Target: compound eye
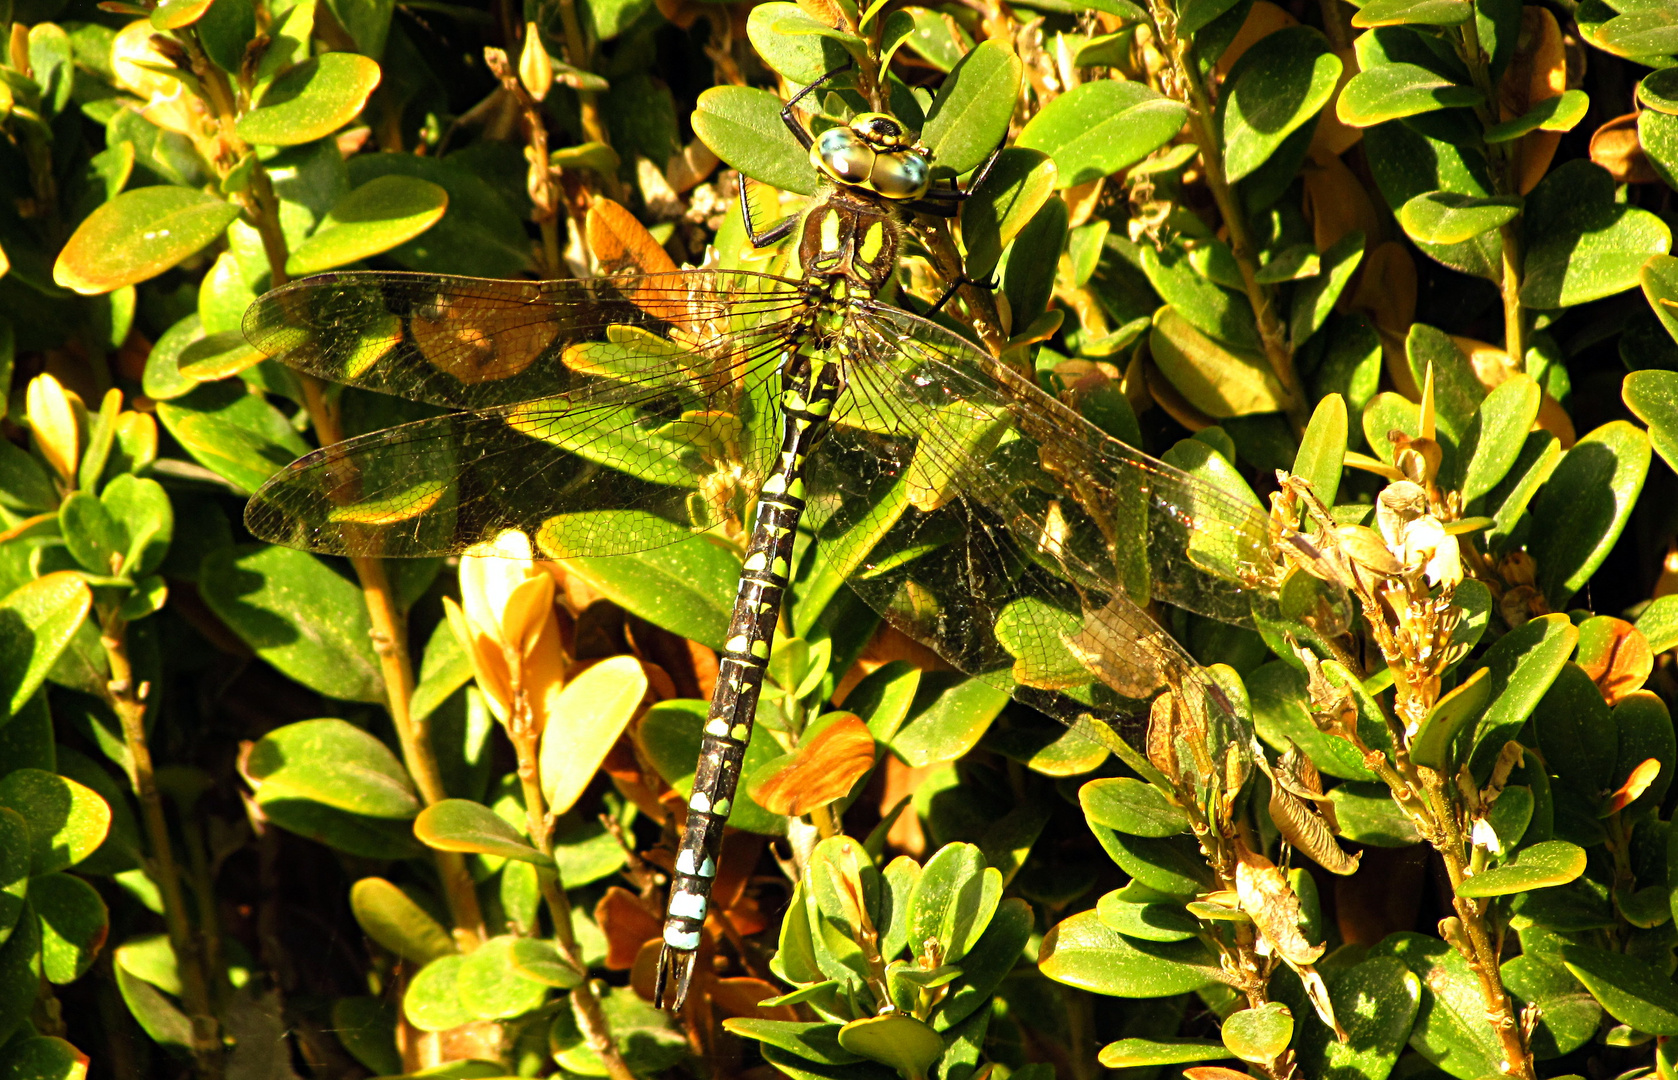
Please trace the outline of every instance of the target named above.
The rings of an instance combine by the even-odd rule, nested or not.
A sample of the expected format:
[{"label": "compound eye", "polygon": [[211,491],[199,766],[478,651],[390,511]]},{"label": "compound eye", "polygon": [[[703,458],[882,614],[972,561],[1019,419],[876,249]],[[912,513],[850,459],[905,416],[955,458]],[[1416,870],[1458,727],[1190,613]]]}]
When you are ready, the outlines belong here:
[{"label": "compound eye", "polygon": [[924,195],[930,185],[930,167],[925,158],[917,154],[883,154],[876,157],[871,177],[871,187],[881,195],[895,199],[913,199]]},{"label": "compound eye", "polygon": [[861,185],[866,183],[874,166],[875,153],[849,128],[832,128],[820,135],[812,148],[812,156],[820,169],[841,183]]}]

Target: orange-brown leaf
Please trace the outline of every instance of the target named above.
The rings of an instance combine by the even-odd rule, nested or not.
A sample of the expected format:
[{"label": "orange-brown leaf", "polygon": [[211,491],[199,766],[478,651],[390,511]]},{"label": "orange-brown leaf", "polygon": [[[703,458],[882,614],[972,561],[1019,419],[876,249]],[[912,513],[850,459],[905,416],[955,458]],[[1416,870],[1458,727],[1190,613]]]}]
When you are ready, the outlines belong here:
[{"label": "orange-brown leaf", "polygon": [[1216,74],[1220,79],[1226,76],[1246,50],[1274,31],[1297,24],[1298,20],[1285,10],[1269,0],[1255,0],[1237,34],[1220,55],[1215,67]]},{"label": "orange-brown leaf", "polygon": [[625,207],[604,198],[597,198],[590,206],[586,221],[586,235],[589,248],[601,272],[607,274],[630,272],[657,273],[675,271],[676,263],[645,227]]},{"label": "orange-brown leaf", "polygon": [[[1314,150],[1302,173],[1304,193],[1302,208],[1313,229],[1313,241],[1318,251],[1326,251],[1353,230],[1363,232],[1367,246],[1375,244],[1381,236],[1385,224],[1367,190],[1340,158],[1331,152]],[[1324,117],[1332,111],[1325,108]],[[1362,129],[1347,129],[1361,133]]]},{"label": "orange-brown leaf", "polygon": [[1611,797],[1605,809],[1605,813],[1615,813],[1625,808],[1643,794],[1659,775],[1661,764],[1657,758],[1648,758],[1633,769],[1629,777]]},{"label": "orange-brown leaf", "polygon": [[763,1007],[757,1003],[780,995],[783,991],[772,984],[760,979],[748,977],[717,978],[712,987],[711,1000],[719,1015],[725,1017],[748,1017],[767,1020],[797,1021],[797,1010],[791,1005]]},{"label": "orange-brown leaf", "polygon": [[629,970],[643,944],[659,937],[662,921],[637,895],[619,886],[610,886],[597,903],[594,912],[595,918],[606,940],[605,966],[610,970]]},{"label": "orange-brown leaf", "polygon": [[1248,1074],[1224,1067],[1218,1066],[1198,1066],[1183,1069],[1183,1075],[1189,1080],[1252,1080]]},{"label": "orange-brown leaf", "polygon": [[[1565,43],[1559,25],[1553,15],[1541,7],[1535,5],[1524,8],[1518,40],[1520,44],[1498,88],[1499,119],[1506,121],[1522,116],[1539,102],[1563,94],[1567,87],[1567,63]],[[1510,148],[1521,194],[1527,194],[1543,178],[1559,144],[1561,132],[1534,130],[1516,141]]]},{"label": "orange-brown leaf", "polygon": [[770,812],[791,816],[801,816],[845,796],[857,780],[872,768],[875,760],[875,742],[867,727],[858,717],[846,714],[825,727],[812,739],[782,759],[780,767],[767,777],[755,781],[749,792],[754,801]]},{"label": "orange-brown leaf", "polygon": [[1627,621],[1607,616],[1597,616],[1582,623],[1578,649],[1578,663],[1591,677],[1609,704],[1614,705],[1643,687],[1653,670],[1653,655],[1645,636]]},{"label": "orange-brown leaf", "polygon": [[1590,159],[1609,172],[1617,183],[1657,183],[1661,179],[1651,164],[1641,144],[1638,131],[1638,113],[1632,112],[1614,118],[1601,125],[1593,134],[1589,146]]}]

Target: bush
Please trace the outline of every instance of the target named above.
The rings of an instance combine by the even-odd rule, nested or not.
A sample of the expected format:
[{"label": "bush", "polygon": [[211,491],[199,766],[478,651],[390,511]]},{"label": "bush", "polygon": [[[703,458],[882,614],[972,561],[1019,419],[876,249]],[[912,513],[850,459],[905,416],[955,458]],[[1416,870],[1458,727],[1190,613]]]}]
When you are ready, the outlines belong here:
[{"label": "bush", "polygon": [[[9,393],[0,465],[0,1078],[761,1074],[809,1078],[1154,1075],[1344,1078],[1672,1074],[1678,1017],[1671,649],[1678,644],[1670,467],[1678,467],[1678,260],[1669,255],[1678,173],[1678,19],[1650,0],[1320,0],[1022,0],[1024,5],[530,3],[514,7],[306,0],[13,0],[0,91],[0,359]],[[814,82],[793,113],[802,134],[881,110],[904,122],[914,149],[881,147],[876,184],[930,156],[934,183],[898,230],[864,236],[849,299],[799,269],[848,222],[781,108]],[[748,555],[753,509],[780,442],[781,372],[806,397],[796,353],[840,358],[838,402],[807,458],[809,506],[795,536]],[[791,581],[757,621],[776,632],[754,733],[707,726],[707,700],[752,650],[728,623],[742,569]],[[667,892],[715,883],[684,1005],[661,949]],[[676,855],[683,823],[711,819],[716,768],[741,776],[726,843],[705,871]]]}]

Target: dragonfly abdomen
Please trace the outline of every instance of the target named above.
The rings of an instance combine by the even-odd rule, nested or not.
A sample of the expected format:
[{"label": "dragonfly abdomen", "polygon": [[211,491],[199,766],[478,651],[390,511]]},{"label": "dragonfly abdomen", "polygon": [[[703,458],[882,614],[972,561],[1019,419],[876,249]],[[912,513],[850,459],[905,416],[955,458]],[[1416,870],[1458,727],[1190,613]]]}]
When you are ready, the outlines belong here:
[{"label": "dragonfly abdomen", "polygon": [[734,801],[790,569],[796,527],[804,508],[804,476],[808,454],[822,433],[842,384],[837,364],[792,351],[784,370],[782,401],[783,435],[777,463],[760,488],[757,510],[703,734],[686,824],[675,864],[655,991],[656,999],[663,1002],[666,980],[674,973],[674,1007],[680,1008],[686,996],[719,859],[723,830]]}]

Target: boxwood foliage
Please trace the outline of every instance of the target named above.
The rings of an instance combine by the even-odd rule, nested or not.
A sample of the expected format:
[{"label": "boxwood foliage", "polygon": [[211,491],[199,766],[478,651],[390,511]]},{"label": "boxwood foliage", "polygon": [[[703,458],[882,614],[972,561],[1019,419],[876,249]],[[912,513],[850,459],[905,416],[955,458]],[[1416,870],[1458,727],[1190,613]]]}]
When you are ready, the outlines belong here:
[{"label": "boxwood foliage", "polygon": [[[1678,645],[1672,467],[1678,466],[1678,8],[1663,0],[1025,0],[991,3],[530,0],[492,5],[331,0],[5,0],[0,73],[0,757],[0,1078],[764,1075],[831,1078],[1092,1075],[1306,1078],[1671,1075],[1678,1019],[1671,649]],[[918,221],[889,300],[922,313],[956,279],[959,295],[936,313],[1121,439],[1248,501],[1272,492],[1295,537],[1276,618],[1232,627],[1156,605],[1159,622],[1207,666],[1257,740],[1209,803],[1150,745],[1116,757],[899,638],[807,556],[805,538],[689,1007],[670,1015],[649,1002],[667,879],[740,556],[703,540],[602,559],[337,560],[255,542],[241,524],[245,497],[310,448],[426,415],[426,408],[296,377],[246,342],[240,320],[259,293],[301,275],[350,267],[524,279],[776,262],[744,244],[740,191],[771,221],[817,191],[808,158],[778,116],[790,93],[844,66],[800,116],[818,130],[884,108],[918,131],[941,177],[964,177],[1001,150],[955,218]]]}]

